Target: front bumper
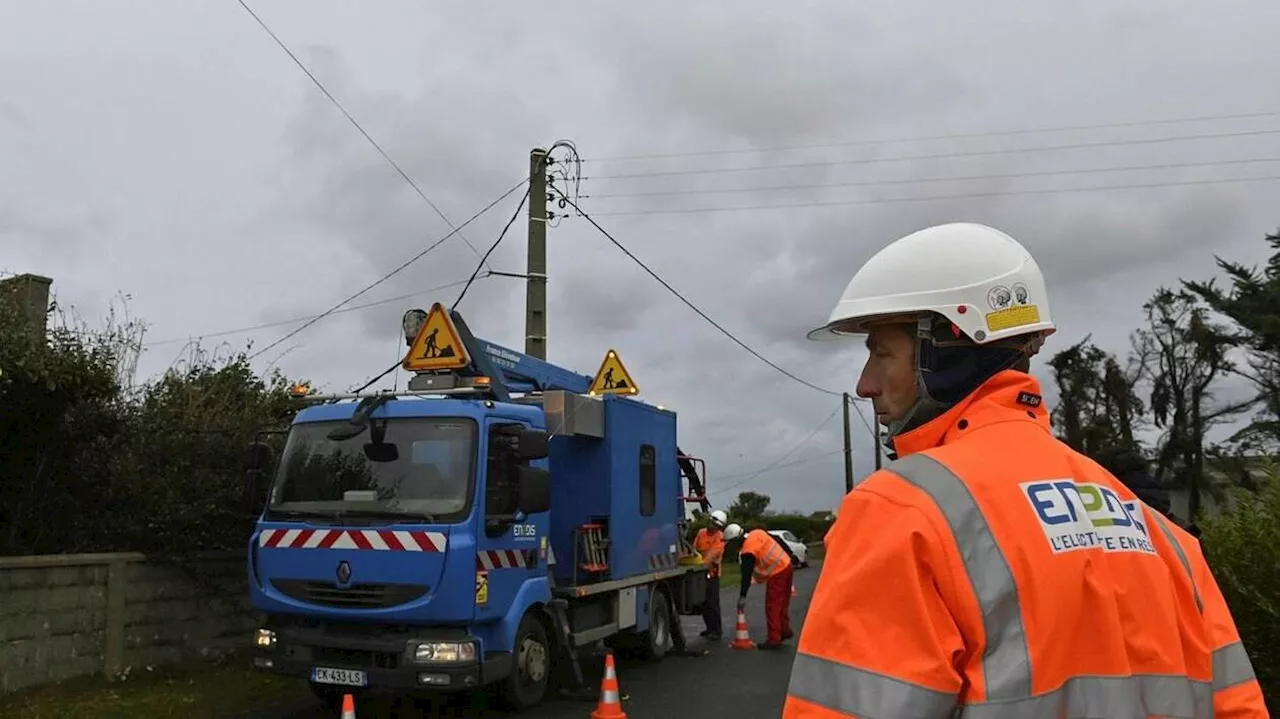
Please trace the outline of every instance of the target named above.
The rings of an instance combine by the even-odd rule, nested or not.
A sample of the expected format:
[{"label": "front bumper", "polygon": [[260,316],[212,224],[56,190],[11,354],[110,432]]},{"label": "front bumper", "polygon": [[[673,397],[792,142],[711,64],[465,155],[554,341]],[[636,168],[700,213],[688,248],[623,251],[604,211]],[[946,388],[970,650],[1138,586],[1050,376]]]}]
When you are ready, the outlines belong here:
[{"label": "front bumper", "polygon": [[474,640],[465,630],[448,628],[389,631],[378,627],[324,626],[304,627],[268,625],[264,628],[274,633],[274,645],[269,648],[255,645],[252,657],[253,666],[259,670],[311,680],[315,667],[363,672],[367,680],[364,686],[316,683],[318,685],[365,694],[403,694],[417,689],[447,692],[468,690],[508,677],[512,667],[512,656],[505,652],[491,652],[474,661],[421,663],[414,660],[414,648],[419,642],[442,641],[448,642]]}]

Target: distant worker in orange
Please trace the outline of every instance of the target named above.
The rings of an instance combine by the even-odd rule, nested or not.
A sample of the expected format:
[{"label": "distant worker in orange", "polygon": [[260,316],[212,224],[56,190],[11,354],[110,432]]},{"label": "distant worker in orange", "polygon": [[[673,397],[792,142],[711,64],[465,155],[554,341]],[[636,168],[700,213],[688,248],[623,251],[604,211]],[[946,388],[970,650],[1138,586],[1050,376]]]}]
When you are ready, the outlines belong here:
[{"label": "distant worker in orange", "polygon": [[759,649],[773,650],[781,648],[781,643],[795,636],[790,626],[789,611],[794,567],[799,565],[796,557],[780,539],[761,529],[754,529],[744,535],[742,527],[733,522],[724,529],[725,541],[731,541],[744,536],[739,556],[741,575],[741,586],[737,609],[743,611],[750,584],[765,584],[765,608],[767,632],[767,642],[757,643]]},{"label": "distant worker in orange", "polygon": [[783,715],[787,719],[976,717],[1021,719],[1178,717],[1259,718],[1269,716],[1251,662],[1197,540],[1146,504],[1101,466],[1057,440],[1029,361],[1055,329],[1040,268],[1025,247],[990,226],[959,223],[927,228],[897,240],[870,258],[848,284],[826,325],[810,333],[811,338],[862,335],[870,353],[857,384],[857,395],[871,399],[879,423],[887,427],[896,459],[848,493],[826,541],[826,556],[800,638]]},{"label": "distant worker in orange", "polygon": [[723,623],[720,605],[720,580],[725,543],[723,530],[727,522],[727,514],[721,510],[710,512],[711,526],[699,529],[694,540],[694,548],[702,557],[708,568],[708,579],[706,595],[702,613],[707,628],[699,636],[718,641],[723,635]]}]

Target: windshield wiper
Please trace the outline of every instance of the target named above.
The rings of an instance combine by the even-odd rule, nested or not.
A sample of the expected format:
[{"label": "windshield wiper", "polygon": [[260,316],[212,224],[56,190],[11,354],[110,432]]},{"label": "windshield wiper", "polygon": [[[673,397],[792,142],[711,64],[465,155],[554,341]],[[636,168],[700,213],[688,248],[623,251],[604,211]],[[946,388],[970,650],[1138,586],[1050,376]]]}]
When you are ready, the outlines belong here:
[{"label": "windshield wiper", "polygon": [[333,429],[326,435],[331,441],[346,441],[362,434],[369,426],[372,413],[382,405],[396,397],[392,394],[382,394],[364,398],[356,407],[348,424]]},{"label": "windshield wiper", "polygon": [[409,512],[381,509],[359,509],[351,508],[338,510],[337,515],[341,517],[385,518],[415,520],[419,520],[425,523],[434,523],[435,519],[433,515],[421,512]]},{"label": "windshield wiper", "polygon": [[295,518],[311,517],[324,518],[333,518],[337,516],[337,513],[311,510],[295,510],[272,508],[267,509],[271,514]]}]

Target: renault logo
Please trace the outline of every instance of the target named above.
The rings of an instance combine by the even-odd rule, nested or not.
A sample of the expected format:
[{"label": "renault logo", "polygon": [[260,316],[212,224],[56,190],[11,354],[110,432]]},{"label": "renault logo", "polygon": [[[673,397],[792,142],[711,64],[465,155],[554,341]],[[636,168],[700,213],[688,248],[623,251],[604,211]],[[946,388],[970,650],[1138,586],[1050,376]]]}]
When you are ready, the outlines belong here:
[{"label": "renault logo", "polygon": [[338,565],[336,574],[339,584],[345,584],[350,580],[352,573],[351,567],[347,561],[343,560]]}]

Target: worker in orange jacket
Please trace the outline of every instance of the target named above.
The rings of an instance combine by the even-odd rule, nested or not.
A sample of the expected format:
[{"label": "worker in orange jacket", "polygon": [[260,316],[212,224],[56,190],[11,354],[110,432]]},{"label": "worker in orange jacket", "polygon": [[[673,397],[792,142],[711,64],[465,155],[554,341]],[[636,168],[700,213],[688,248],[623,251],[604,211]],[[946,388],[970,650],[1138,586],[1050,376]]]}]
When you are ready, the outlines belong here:
[{"label": "worker in orange jacket", "polygon": [[857,384],[857,394],[872,401],[878,422],[886,426],[897,459],[859,483],[844,499],[836,522],[825,541],[827,552],[798,645],[783,715],[786,719],[832,719],[838,717],[968,717],[1024,719],[1178,717],[1257,718],[1269,716],[1248,655],[1196,539],[1142,502],[1104,468],[1054,438],[1039,383],[1029,374],[1030,360],[1054,329],[1042,272],[1025,247],[991,227],[959,222],[928,228],[899,239],[873,256],[852,278],[826,324],[810,333],[811,339],[863,335],[870,353]]},{"label": "worker in orange jacket", "polygon": [[708,567],[707,578],[707,590],[702,612],[706,629],[699,635],[716,641],[723,637],[723,622],[720,607],[720,580],[725,543],[723,530],[727,522],[727,514],[721,510],[710,512],[711,526],[699,529],[692,544]]},{"label": "worker in orange jacket", "polygon": [[756,645],[760,649],[773,650],[780,649],[783,641],[792,638],[794,634],[790,626],[789,611],[794,568],[798,563],[793,553],[780,539],[761,529],[754,529],[744,535],[742,526],[732,522],[724,529],[724,536],[727,542],[743,536],[743,543],[738,555],[741,572],[740,596],[737,605],[739,612],[745,608],[745,600],[751,584],[764,584],[767,640]]}]

